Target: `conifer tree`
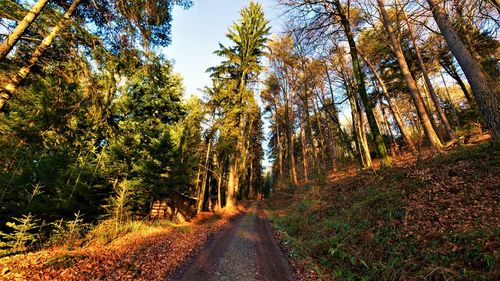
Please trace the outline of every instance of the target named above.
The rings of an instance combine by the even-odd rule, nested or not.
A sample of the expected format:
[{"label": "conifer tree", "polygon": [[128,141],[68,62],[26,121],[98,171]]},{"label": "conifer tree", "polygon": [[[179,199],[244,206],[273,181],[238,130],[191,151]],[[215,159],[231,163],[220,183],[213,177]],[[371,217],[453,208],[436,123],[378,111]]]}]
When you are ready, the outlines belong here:
[{"label": "conifer tree", "polygon": [[231,126],[230,133],[228,140],[231,144],[232,150],[229,160],[229,170],[226,203],[226,208],[233,208],[239,191],[240,183],[240,176],[246,163],[244,157],[247,147],[245,136],[245,126],[251,123],[252,118],[249,113],[250,105],[254,103],[254,93],[248,88],[257,78],[262,69],[261,59],[269,30],[269,21],[265,19],[263,9],[261,5],[251,1],[249,5],[240,11],[240,19],[232,25],[226,36],[234,45],[227,47],[221,44],[219,49],[214,52],[225,60],[220,65],[209,69],[212,73],[212,77],[222,83],[228,101],[222,117],[227,118],[226,125]]}]

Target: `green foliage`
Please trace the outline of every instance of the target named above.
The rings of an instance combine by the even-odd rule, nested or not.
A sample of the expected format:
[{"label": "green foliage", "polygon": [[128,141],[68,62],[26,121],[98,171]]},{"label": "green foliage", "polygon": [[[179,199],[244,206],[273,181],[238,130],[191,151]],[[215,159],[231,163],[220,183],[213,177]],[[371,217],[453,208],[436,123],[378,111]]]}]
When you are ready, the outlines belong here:
[{"label": "green foliage", "polygon": [[193,191],[196,184],[198,167],[203,153],[203,136],[202,122],[204,122],[207,111],[205,103],[198,98],[193,96],[184,103],[186,114],[184,119],[171,127],[171,137],[173,145],[175,149],[174,160],[174,164],[169,179],[169,184],[179,191],[184,192]]},{"label": "green foliage", "polygon": [[83,223],[83,215],[80,214],[80,212],[74,213],[74,219],[64,221],[64,219],[60,219],[59,221],[49,223],[51,228],[49,242],[54,245],[63,244],[67,245],[71,248],[74,244],[76,242],[82,237],[85,232],[89,229],[90,225]]},{"label": "green foliage", "polygon": [[112,217],[116,222],[117,226],[128,219],[128,208],[127,204],[129,203],[130,197],[132,193],[129,184],[127,180],[125,180],[117,184],[115,183],[115,196],[110,198],[110,213]]},{"label": "green foliage", "polygon": [[[212,87],[206,89],[209,99],[208,104],[211,108],[212,118],[206,139],[207,148],[213,144],[215,159],[209,156],[205,164],[216,168],[206,172],[208,177],[215,170],[218,175],[217,183],[223,181],[224,170],[228,170],[227,177],[232,179],[231,184],[237,186],[230,186],[229,181],[226,190],[232,194],[231,201],[241,198],[252,198],[256,196],[257,192],[261,192],[262,180],[262,172],[261,161],[263,154],[262,143],[263,139],[261,113],[254,96],[253,84],[263,69],[261,61],[270,28],[269,21],[265,18],[262,6],[252,1],[240,11],[240,19],[231,26],[226,36],[231,42],[231,47],[220,44],[219,49],[214,52],[224,60],[218,65],[208,69],[213,79]],[[207,195],[211,192],[201,192],[197,195],[203,194]],[[216,190],[217,186],[208,189]],[[238,189],[239,193],[231,192]]]},{"label": "green foliage", "polygon": [[11,218],[16,222],[7,222],[6,226],[12,229],[9,233],[0,232],[2,239],[0,244],[0,248],[5,248],[9,251],[15,252],[24,250],[39,239],[38,233],[33,233],[33,230],[39,228],[38,220],[36,219],[29,213],[28,215],[24,215],[18,218]]},{"label": "green foliage", "polygon": [[[185,182],[193,180],[192,166],[176,166],[179,146],[171,139],[171,131],[186,115],[181,99],[184,90],[181,77],[173,72],[172,63],[150,51],[144,52],[143,42],[151,47],[168,44],[170,40],[171,11],[174,5],[190,6],[190,1],[164,1],[148,2],[149,12],[154,12],[156,19],[152,20],[153,15],[138,7],[139,2],[128,5],[126,10],[117,11],[105,1],[96,1],[90,7],[83,1],[70,27],[53,43],[13,98],[9,102],[5,112],[0,113],[0,164],[3,168],[0,174],[0,221],[6,221],[11,217],[19,217],[24,213],[30,212],[45,222],[41,229],[41,240],[56,243],[63,240],[77,240],[87,229],[87,223],[94,223],[110,212],[121,223],[127,220],[146,217],[152,199],[166,196],[173,190],[189,190]],[[36,40],[19,41],[9,58],[1,62],[0,81],[4,82],[25,62],[34,42],[45,35],[47,27],[53,26],[60,15],[60,9],[51,2],[25,35]],[[95,23],[102,28],[99,32],[80,21],[81,18]],[[27,12],[18,6],[19,10],[7,10],[6,15],[16,12],[15,19]],[[187,177],[182,181],[174,181],[173,169]],[[15,230],[0,224],[0,230],[10,235]],[[114,207],[113,212],[106,208],[111,202]],[[116,41],[118,33],[123,40]]]},{"label": "green foliage", "polygon": [[[36,102],[32,108],[26,108],[24,103],[13,100],[9,108],[20,108],[4,116],[0,125],[5,133],[0,138],[0,146],[2,150],[2,163],[8,167],[0,175],[0,181],[4,183],[0,192],[0,198],[3,208],[1,218],[18,216],[20,211],[30,211],[50,222],[69,218],[78,211],[86,214],[87,222],[92,222],[105,213],[104,206],[108,198],[114,196],[113,183],[116,178],[120,183],[127,180],[133,193],[129,199],[129,208],[131,216],[143,216],[147,213],[151,200],[168,194],[168,189],[178,188],[170,184],[171,172],[175,163],[176,149],[170,137],[172,126],[184,118],[184,109],[181,103],[182,88],[180,77],[173,73],[170,63],[158,58],[153,58],[138,66],[131,66],[120,75],[111,75],[112,81],[105,81],[110,77],[94,74],[97,81],[109,83],[110,89],[99,89],[113,92],[108,97],[100,95],[88,96],[85,87],[51,92],[47,88],[29,89],[23,94],[36,100],[37,96],[57,93],[58,97],[47,97],[48,105]],[[8,153],[13,149],[16,153]]]},{"label": "green foliage", "polygon": [[225,59],[219,66],[209,69],[213,71],[212,76],[218,78],[228,78],[237,80],[237,89],[246,86],[246,83],[257,77],[262,68],[260,60],[264,53],[263,48],[267,40],[270,28],[269,21],[265,19],[262,6],[259,4],[251,1],[249,5],[240,11],[240,18],[238,22],[234,23],[229,30],[226,36],[234,45],[228,48],[220,43],[220,49],[215,51],[215,54]]}]

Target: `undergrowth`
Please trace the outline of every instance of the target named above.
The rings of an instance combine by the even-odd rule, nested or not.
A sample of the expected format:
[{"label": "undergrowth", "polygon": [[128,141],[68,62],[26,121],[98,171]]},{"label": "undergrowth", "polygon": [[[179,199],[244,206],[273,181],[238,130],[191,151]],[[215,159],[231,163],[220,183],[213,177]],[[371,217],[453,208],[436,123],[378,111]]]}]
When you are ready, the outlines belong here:
[{"label": "undergrowth", "polygon": [[500,235],[498,203],[499,199],[500,145],[490,143],[479,147],[462,149],[406,167],[396,167],[382,171],[363,171],[353,177],[344,178],[328,184],[307,189],[288,189],[274,194],[268,201],[270,216],[285,245],[296,259],[310,260],[309,266],[323,279],[348,280],[457,280],[498,280]]}]

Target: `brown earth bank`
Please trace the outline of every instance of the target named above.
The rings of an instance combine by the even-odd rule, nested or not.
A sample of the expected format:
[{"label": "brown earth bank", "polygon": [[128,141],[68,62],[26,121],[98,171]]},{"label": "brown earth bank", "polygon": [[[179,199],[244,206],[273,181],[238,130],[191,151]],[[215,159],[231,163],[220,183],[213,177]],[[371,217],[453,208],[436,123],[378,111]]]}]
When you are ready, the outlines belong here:
[{"label": "brown earth bank", "polygon": [[500,146],[498,142],[490,142],[476,146],[459,148],[453,151],[431,155],[425,159],[418,158],[395,162],[395,167],[389,169],[360,171],[353,170],[331,173],[328,183],[314,184],[303,184],[294,188],[282,186],[267,202],[272,223],[277,230],[276,235],[289,253],[301,280],[500,280],[500,171]]}]

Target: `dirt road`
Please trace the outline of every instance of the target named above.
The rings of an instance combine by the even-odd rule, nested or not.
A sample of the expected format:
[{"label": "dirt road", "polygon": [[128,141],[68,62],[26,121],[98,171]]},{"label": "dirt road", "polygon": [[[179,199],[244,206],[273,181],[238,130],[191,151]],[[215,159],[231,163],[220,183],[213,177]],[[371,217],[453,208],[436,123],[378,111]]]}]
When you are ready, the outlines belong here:
[{"label": "dirt road", "polygon": [[262,207],[262,202],[254,202],[247,212],[236,217],[211,240],[205,246],[199,253],[179,269],[169,280],[181,281],[210,280],[226,280],[230,281],[245,280],[268,280],[272,281],[287,280],[296,280],[294,275],[285,257],[278,246],[273,236],[268,222]]}]

